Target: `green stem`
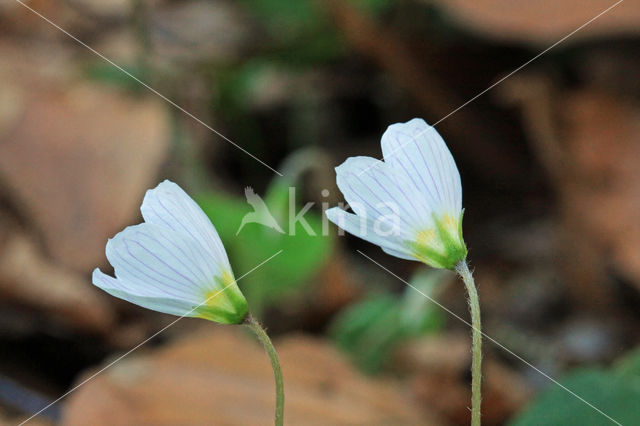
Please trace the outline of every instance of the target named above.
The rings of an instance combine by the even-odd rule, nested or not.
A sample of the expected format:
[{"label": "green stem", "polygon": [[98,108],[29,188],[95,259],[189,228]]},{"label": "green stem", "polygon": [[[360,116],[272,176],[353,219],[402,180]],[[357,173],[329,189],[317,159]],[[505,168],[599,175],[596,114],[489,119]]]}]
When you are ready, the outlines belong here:
[{"label": "green stem", "polygon": [[481,318],[479,300],[474,280],[471,272],[469,269],[465,259],[460,262],[456,265],[456,271],[462,279],[468,293],[472,324],[472,403],[471,426],[479,426],[481,423],[481,390],[482,372],[481,368],[482,358],[482,351],[481,347],[482,343]]},{"label": "green stem", "polygon": [[275,426],[283,426],[284,402],[284,390],[283,379],[280,365],[275,348],[267,334],[260,324],[255,319],[250,313],[245,320],[245,325],[253,331],[262,344],[269,357],[272,367],[275,381],[276,395]]}]

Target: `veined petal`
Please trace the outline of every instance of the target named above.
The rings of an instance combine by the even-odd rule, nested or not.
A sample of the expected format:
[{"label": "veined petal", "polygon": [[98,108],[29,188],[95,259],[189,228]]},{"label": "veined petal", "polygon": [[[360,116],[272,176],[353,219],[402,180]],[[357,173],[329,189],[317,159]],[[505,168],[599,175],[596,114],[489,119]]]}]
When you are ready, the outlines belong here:
[{"label": "veined petal", "polygon": [[137,286],[141,292],[154,292],[170,297],[195,301],[201,301],[205,292],[219,288],[215,277],[221,277],[225,271],[221,270],[216,262],[204,251],[199,243],[187,236],[164,227],[148,223],[143,223],[138,225],[128,227],[108,241],[106,248],[107,258],[114,268],[116,277]]},{"label": "veined petal", "polygon": [[338,207],[334,207],[325,211],[325,214],[330,221],[351,234],[371,243],[378,245],[384,250],[398,257],[408,259],[417,260],[411,255],[411,250],[407,242],[409,238],[405,231],[400,227],[393,227],[386,223],[379,223],[376,226],[376,220],[365,216],[359,216],[348,212]]},{"label": "veined petal", "polygon": [[153,190],[147,192],[141,210],[146,222],[138,225],[128,227],[107,242],[106,255],[114,269],[116,278],[110,277],[95,269],[93,276],[94,284],[115,296],[147,308],[176,315],[197,317],[228,324],[240,324],[248,313],[248,305],[233,276],[225,250],[213,225],[195,202],[174,183],[165,180]]},{"label": "veined petal", "polygon": [[390,125],[382,137],[382,150],[385,162],[396,172],[412,183],[416,190],[427,198],[429,204],[437,215],[448,214],[458,216],[462,208],[462,193],[460,176],[454,160],[443,139],[433,127],[428,125],[424,120],[416,118],[406,123],[401,123]]},{"label": "veined petal", "polygon": [[416,235],[416,239],[410,243],[414,257],[426,264],[437,268],[452,269],[462,260],[466,258],[467,253],[467,249],[462,236],[462,219],[463,211],[457,219],[446,213],[440,217],[434,216],[435,228],[422,230]]},{"label": "veined petal", "polygon": [[373,220],[380,217],[396,217],[402,226],[411,230],[426,226],[430,223],[432,215],[423,198],[416,193],[415,187],[408,182],[404,177],[396,173],[385,163],[370,157],[350,157],[344,163],[336,168],[337,184],[351,208],[357,215]]},{"label": "veined petal", "polygon": [[412,261],[420,260],[415,257],[415,255],[411,254],[408,252],[404,252],[387,248],[385,247],[381,247],[384,252],[392,256],[407,260],[414,260]]},{"label": "veined petal", "polygon": [[134,284],[114,278],[101,272],[97,267],[93,272],[92,279],[93,284],[112,295],[140,306],[160,312],[180,316],[197,316],[196,308],[197,304],[192,301],[167,296],[157,292],[143,289]]},{"label": "veined petal", "polygon": [[175,183],[165,180],[155,188],[147,191],[140,209],[145,222],[167,228],[172,231],[186,235],[196,242],[201,248],[202,255],[207,256],[217,262],[222,269],[231,269],[227,255],[219,236],[214,226],[206,215],[193,199]]},{"label": "veined petal", "polygon": [[[128,227],[108,241],[106,251],[107,257],[114,268],[116,279],[109,280],[106,290],[113,295],[151,309],[174,314],[185,315],[185,306],[195,310],[187,315],[223,323],[234,324],[242,321],[248,310],[247,302],[237,286],[231,270],[221,269],[219,263],[205,251],[199,243],[184,234],[175,232],[168,228],[148,223],[143,223],[138,225]],[[98,274],[99,283],[105,283],[105,278]]]}]

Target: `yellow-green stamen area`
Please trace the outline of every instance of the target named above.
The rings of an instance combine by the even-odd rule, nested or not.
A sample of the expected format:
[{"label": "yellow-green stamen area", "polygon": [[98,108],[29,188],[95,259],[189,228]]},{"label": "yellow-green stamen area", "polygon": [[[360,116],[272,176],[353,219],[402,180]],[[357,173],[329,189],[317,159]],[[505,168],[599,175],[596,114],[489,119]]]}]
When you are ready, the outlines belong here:
[{"label": "yellow-green stamen area", "polygon": [[246,300],[238,287],[232,274],[228,271],[224,271],[221,276],[215,276],[215,285],[203,292],[203,304],[196,309],[196,317],[205,319],[224,324],[238,324],[242,322],[248,313],[248,305]]},{"label": "yellow-green stamen area", "polygon": [[457,220],[449,214],[438,216],[434,214],[433,217],[434,227],[417,231],[414,241],[409,242],[413,256],[418,260],[428,265],[436,268],[453,269],[462,260],[466,258],[467,250],[462,235],[462,223],[463,211]]}]

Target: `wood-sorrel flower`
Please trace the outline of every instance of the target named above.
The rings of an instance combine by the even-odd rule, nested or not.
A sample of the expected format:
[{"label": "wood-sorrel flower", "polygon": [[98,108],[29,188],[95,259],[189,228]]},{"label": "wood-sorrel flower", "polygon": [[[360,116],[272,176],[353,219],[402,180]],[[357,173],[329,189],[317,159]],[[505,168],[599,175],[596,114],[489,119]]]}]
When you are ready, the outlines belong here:
[{"label": "wood-sorrel flower", "polygon": [[462,260],[466,258],[467,251],[462,235],[462,193],[460,176],[453,158],[444,141],[435,129],[421,119],[414,119],[408,122],[391,125],[382,136],[383,161],[368,157],[351,157],[336,169],[338,186],[355,215],[336,207],[326,211],[327,218],[350,233],[379,246],[387,253],[404,259],[417,260],[437,268],[453,269]]},{"label": "wood-sorrel flower", "polygon": [[146,192],[141,208],[144,223],[128,227],[109,240],[106,246],[106,255],[115,272],[115,278],[105,274],[96,268],[93,272],[92,283],[114,296],[146,308],[165,313],[181,316],[198,317],[225,324],[240,324],[249,312],[247,302],[237,285],[225,250],[214,226],[199,206],[175,183],[166,180],[153,189]]}]

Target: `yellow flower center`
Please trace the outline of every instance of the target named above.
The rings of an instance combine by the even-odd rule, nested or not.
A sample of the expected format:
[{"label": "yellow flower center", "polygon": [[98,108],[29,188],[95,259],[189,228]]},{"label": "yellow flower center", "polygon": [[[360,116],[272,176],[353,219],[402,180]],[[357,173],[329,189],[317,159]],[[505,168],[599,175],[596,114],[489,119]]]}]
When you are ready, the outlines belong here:
[{"label": "yellow flower center", "polygon": [[467,251],[463,240],[460,226],[462,218],[462,213],[458,219],[450,214],[445,213],[440,216],[433,215],[433,228],[422,229],[416,232],[414,241],[408,241],[413,257],[433,267],[449,269],[453,269],[458,262],[466,257]]},{"label": "yellow flower center", "polygon": [[217,305],[216,299],[222,296],[227,287],[232,285],[235,281],[235,280],[232,274],[226,271],[225,271],[219,279],[223,286],[222,288],[214,289],[206,291],[205,294],[206,305],[213,306]]},{"label": "yellow flower center", "polygon": [[445,214],[442,219],[444,225],[452,229],[457,229],[458,225],[457,221],[450,215],[449,214]]},{"label": "yellow flower center", "polygon": [[224,271],[220,276],[215,276],[210,288],[203,291],[204,301],[198,307],[194,316],[225,324],[240,324],[246,316],[248,311],[248,306],[246,300],[237,285],[235,279],[230,271]]},{"label": "yellow flower center", "polygon": [[417,233],[417,235],[416,240],[418,244],[423,245],[429,245],[434,239],[436,235],[435,230],[433,229],[425,229],[427,230],[422,230]]}]

